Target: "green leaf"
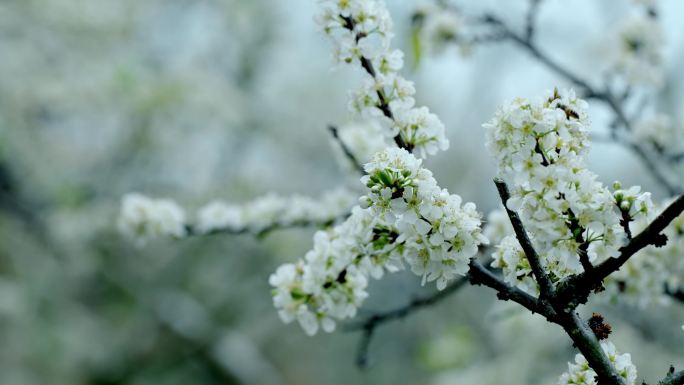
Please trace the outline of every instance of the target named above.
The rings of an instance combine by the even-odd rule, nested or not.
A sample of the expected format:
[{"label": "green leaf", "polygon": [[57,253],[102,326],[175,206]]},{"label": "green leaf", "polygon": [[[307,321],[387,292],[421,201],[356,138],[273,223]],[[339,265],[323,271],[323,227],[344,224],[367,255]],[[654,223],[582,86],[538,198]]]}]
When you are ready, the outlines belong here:
[{"label": "green leaf", "polygon": [[411,33],[411,39],[412,65],[413,70],[417,69],[420,63],[422,55],[422,46],[420,36],[421,38],[421,28],[417,26],[413,26]]}]

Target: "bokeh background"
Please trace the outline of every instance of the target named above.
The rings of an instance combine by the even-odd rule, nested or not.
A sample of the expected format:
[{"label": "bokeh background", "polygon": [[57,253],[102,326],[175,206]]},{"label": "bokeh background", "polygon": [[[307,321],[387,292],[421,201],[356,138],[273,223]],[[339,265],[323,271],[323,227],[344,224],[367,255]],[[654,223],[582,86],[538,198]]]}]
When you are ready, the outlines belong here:
[{"label": "bokeh background", "polygon": [[[215,198],[240,203],[268,193],[317,195],[336,186],[357,184],[332,153],[327,125],[348,123],[347,98],[350,85],[359,84],[361,74],[347,67],[333,68],[329,45],[314,24],[315,0],[0,0],[0,383],[4,385],[359,384],[553,384],[575,352],[560,330],[510,304],[499,303],[486,288],[467,288],[440,304],[380,329],[370,347],[372,367],[362,371],[353,365],[359,334],[340,331],[308,338],[296,325],[283,325],[272,306],[267,278],[279,264],[300,258],[311,246],[312,229],[282,230],[263,237],[224,235],[183,240],[163,239],[138,247],[118,234],[116,224],[121,195],[131,191],[173,198],[192,210]],[[491,118],[498,104],[517,96],[533,96],[566,83],[508,43],[478,47],[465,57],[455,47],[437,55],[426,55],[418,68],[405,72],[416,84],[418,101],[437,113],[446,125],[452,148],[427,161],[442,186],[476,203],[484,213],[496,207],[493,165],[484,150],[483,122]],[[596,83],[600,83],[608,35],[627,13],[630,1],[545,0],[539,15],[538,41],[552,56]],[[684,365],[684,304],[644,309],[592,304],[589,310],[601,310],[615,329],[614,341],[621,351],[631,352],[641,378],[661,378],[670,363]],[[666,38],[666,87],[657,94],[657,105],[681,125],[683,117],[684,3],[668,0],[659,5]],[[658,199],[666,197],[636,157],[618,146],[602,142],[592,147],[590,167],[607,183],[640,184]],[[411,275],[398,274],[374,283],[363,314],[404,304],[420,293],[430,293]],[[459,2],[470,14],[491,10],[521,28],[527,0]],[[411,13],[419,2],[387,0],[396,27],[396,46],[408,51]],[[604,133],[610,116],[602,105],[591,106],[593,129]]]}]

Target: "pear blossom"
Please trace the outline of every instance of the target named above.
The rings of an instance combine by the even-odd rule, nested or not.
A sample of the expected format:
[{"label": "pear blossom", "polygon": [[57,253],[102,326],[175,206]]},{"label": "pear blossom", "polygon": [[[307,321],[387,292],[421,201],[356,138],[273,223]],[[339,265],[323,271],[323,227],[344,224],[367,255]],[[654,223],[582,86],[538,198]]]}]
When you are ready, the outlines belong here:
[{"label": "pear blossom", "polygon": [[185,220],[185,214],[182,208],[172,200],[168,199],[153,199],[138,193],[128,193],[122,199],[121,210],[118,222],[118,227],[123,234],[136,240],[139,244],[143,244],[150,239],[162,236],[170,236],[179,238],[186,235]]},{"label": "pear blossom", "polygon": [[244,227],[244,218],[242,208],[238,205],[229,204],[221,201],[214,201],[200,208],[197,214],[197,229],[200,233],[205,234],[224,229],[238,230]]},{"label": "pear blossom", "polygon": [[[561,375],[558,382],[559,385],[598,385],[596,380],[597,374],[590,366],[585,358],[582,354],[576,354],[574,363],[568,363],[568,371]],[[618,374],[624,381],[626,385],[634,385],[637,377],[637,368],[632,363],[630,353],[619,354],[612,342],[606,341],[599,344],[611,363],[615,368]]]},{"label": "pear blossom", "polygon": [[386,134],[389,138],[398,136],[407,146],[423,158],[440,150],[446,150],[449,145],[444,126],[439,119],[425,107],[415,107],[415,90],[413,83],[402,77],[399,73],[404,64],[402,51],[391,49],[391,40],[393,36],[391,19],[384,3],[379,0],[326,0],[321,2],[321,12],[317,17],[318,22],[333,44],[335,57],[339,63],[357,64],[365,70],[365,79],[362,86],[352,92],[350,100],[350,109],[354,112],[380,121],[385,127]]},{"label": "pear blossom", "polygon": [[684,139],[684,132],[681,127],[677,127],[668,115],[660,113],[656,113],[645,117],[635,123],[632,135],[636,142],[645,142],[654,145],[659,151],[668,150],[677,150],[681,149],[681,144]]},{"label": "pear blossom", "polygon": [[414,20],[420,20],[420,35],[421,41],[425,43],[427,49],[437,53],[441,52],[450,43],[458,43],[464,51],[468,49],[468,45],[463,37],[466,27],[466,21],[462,14],[453,7],[438,5],[433,3],[429,3],[418,8],[414,14]]},{"label": "pear blossom", "polygon": [[[388,146],[386,137],[380,124],[375,120],[364,120],[352,122],[341,126],[337,130],[340,141],[352,152],[358,162],[366,163],[371,159],[374,154],[382,150]],[[356,165],[351,165],[349,160],[341,150],[338,143],[331,143],[336,150],[336,155],[342,165],[351,167]]]},{"label": "pear blossom", "polygon": [[473,203],[463,203],[460,197],[440,188],[429,170],[422,167],[422,161],[404,149],[389,147],[375,155],[364,167],[367,174],[361,180],[367,187],[367,194],[360,199],[363,207],[355,207],[347,220],[325,231],[315,233],[313,248],[298,262],[281,266],[271,278],[270,283],[274,288],[273,294],[274,304],[284,322],[298,321],[307,334],[315,334],[321,327],[326,331],[334,330],[336,321],[353,317],[367,295],[366,288],[370,278],[379,279],[387,272],[395,272],[407,266],[415,274],[421,277],[422,283],[435,282],[438,289],[444,289],[450,280],[467,273],[469,260],[477,254],[478,246],[488,241],[481,233],[481,218]]},{"label": "pear blossom", "polygon": [[203,234],[222,231],[222,230],[259,232],[274,225],[286,226],[309,222],[316,223],[331,222],[342,216],[353,206],[355,199],[353,193],[343,188],[325,192],[318,199],[300,195],[285,197],[274,194],[270,194],[257,198],[253,201],[238,205],[218,201],[214,201],[199,209],[197,216],[196,227],[197,231]]},{"label": "pear blossom", "polygon": [[[556,90],[542,99],[533,101],[517,99],[501,108],[493,120],[486,124],[486,145],[496,160],[499,175],[512,182],[510,199],[506,203],[508,208],[518,212],[552,282],[582,271],[584,262],[596,263],[619,255],[619,250],[627,240],[621,220],[633,221],[638,215],[651,213],[652,205],[649,193],[641,193],[638,187],[613,193],[599,182],[596,175],[586,169],[585,158],[588,148],[589,125],[586,102],[576,97],[573,91]],[[505,280],[529,292],[534,286],[529,283],[525,265],[516,259],[519,254],[515,244],[511,239],[507,239],[495,250],[493,266],[503,268]]]},{"label": "pear blossom", "polygon": [[613,63],[615,70],[625,78],[628,83],[635,85],[646,85],[658,88],[662,86],[664,81],[664,71],[662,62],[664,40],[662,31],[657,19],[646,13],[633,16],[626,20],[618,27],[616,35],[618,52]]},{"label": "pear blossom", "polygon": [[490,212],[487,217],[483,231],[483,233],[488,240],[493,244],[497,244],[503,240],[503,238],[514,233],[513,229],[508,216],[503,207]]},{"label": "pear blossom", "polygon": [[[682,277],[684,270],[684,262],[681,257],[684,252],[684,215],[680,215],[667,226],[663,233],[668,237],[668,242],[660,248],[652,247],[644,248],[631,257],[620,270],[610,275],[605,282],[606,291],[602,295],[606,300],[636,306],[643,308],[652,304],[666,305],[672,302],[670,296],[662,289],[676,290],[683,284]],[[636,235],[646,227],[654,215],[671,203],[672,198],[661,203],[651,210],[652,214],[638,216],[630,225],[632,233]]]}]

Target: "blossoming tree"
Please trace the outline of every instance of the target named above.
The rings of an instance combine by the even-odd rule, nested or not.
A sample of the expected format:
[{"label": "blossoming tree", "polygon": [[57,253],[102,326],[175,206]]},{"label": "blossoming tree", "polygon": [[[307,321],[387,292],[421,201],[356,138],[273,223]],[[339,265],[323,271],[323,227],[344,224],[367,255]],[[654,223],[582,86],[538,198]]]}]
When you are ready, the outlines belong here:
[{"label": "blossoming tree", "polygon": [[[468,283],[490,287],[501,301],[512,301],[560,328],[579,351],[559,380],[560,384],[636,384],[638,373],[629,353],[623,353],[610,341],[611,327],[598,312],[584,320],[576,310],[591,298],[637,303],[661,303],[671,296],[681,297],[680,282],[684,267],[680,259],[684,244],[684,196],[681,188],[662,168],[679,155],[670,151],[672,125],[659,114],[634,122],[625,109],[633,88],[661,86],[658,17],[652,1],[637,5],[641,13],[620,30],[621,51],[611,68],[620,81],[598,89],[545,54],[535,43],[535,16],[541,1],[532,0],[523,33],[517,32],[493,15],[471,18],[442,3],[418,9],[413,16],[414,32],[433,52],[455,43],[465,52],[482,43],[511,42],[572,84],[574,89],[555,89],[532,99],[519,98],[504,104],[485,125],[486,147],[497,165],[497,175],[492,175],[502,206],[484,219],[474,204],[441,187],[422,159],[449,148],[444,125],[426,106],[416,106],[414,84],[401,75],[405,54],[392,47],[392,19],[381,0],[321,0],[318,24],[331,40],[336,61],[364,72],[365,80],[350,93],[349,109],[369,123],[330,128],[352,173],[360,172],[360,192],[343,189],[331,191],[318,199],[270,195],[241,206],[215,201],[200,209],[192,222],[187,219],[183,209],[172,201],[133,194],[124,197],[120,223],[121,230],[141,243],[158,235],[181,237],[214,233],[264,233],[280,227],[318,225],[311,250],[298,260],[281,266],[269,277],[275,308],[284,323],[297,322],[307,335],[335,331],[337,323],[355,318],[368,295],[369,281],[402,270],[411,270],[423,285],[434,282],[438,291],[434,296],[416,300],[394,311],[377,313],[351,326],[364,331],[358,363],[364,364],[370,340],[376,327],[434,303]],[[605,187],[586,165],[591,129],[586,99],[603,104],[615,115],[610,138],[635,152],[672,197],[654,205],[650,194],[637,186],[625,188],[618,182]],[[659,384],[684,384],[684,372],[671,369]]]}]

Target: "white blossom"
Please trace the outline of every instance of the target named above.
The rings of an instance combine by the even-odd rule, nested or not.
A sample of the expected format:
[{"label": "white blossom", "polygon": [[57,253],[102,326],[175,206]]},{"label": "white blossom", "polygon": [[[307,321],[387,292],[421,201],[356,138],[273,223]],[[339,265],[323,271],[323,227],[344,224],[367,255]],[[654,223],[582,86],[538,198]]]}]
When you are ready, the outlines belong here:
[{"label": "white blossom", "polygon": [[185,215],[183,209],[173,201],[169,199],[153,199],[137,193],[128,193],[122,199],[121,210],[118,223],[119,229],[123,234],[136,240],[141,244],[151,239],[162,236],[182,237],[186,235],[185,220]]},{"label": "white blossom", "polygon": [[681,149],[681,144],[684,140],[684,132],[681,127],[675,126],[669,116],[661,113],[657,113],[648,116],[638,121],[634,125],[632,134],[635,141],[639,143],[643,141],[655,145],[658,150],[664,150]]},{"label": "white blossom", "polygon": [[[609,276],[605,282],[606,291],[602,296],[607,300],[640,307],[644,307],[655,304],[665,305],[671,303],[671,297],[663,290],[667,288],[675,291],[684,283],[681,278],[684,271],[684,262],[681,257],[684,252],[684,215],[680,215],[671,222],[663,232],[668,237],[668,242],[662,247],[647,247],[639,251],[628,260],[621,269]],[[646,227],[654,215],[665,208],[673,200],[670,199],[651,209],[650,215],[637,216],[630,226],[632,232],[635,236]]]},{"label": "white blossom", "polygon": [[364,68],[366,76],[363,86],[352,92],[350,100],[350,110],[380,121],[384,124],[387,137],[398,136],[405,145],[423,158],[438,151],[447,149],[449,145],[444,126],[438,118],[425,107],[414,107],[415,102],[414,98],[415,90],[413,83],[403,78],[399,73],[403,66],[403,52],[391,49],[392,23],[384,2],[377,0],[324,0],[322,4],[322,11],[317,20],[326,35],[331,38],[334,48],[334,55],[339,62],[359,65]]},{"label": "white blossom", "polygon": [[320,325],[326,332],[334,329],[335,321],[353,317],[367,295],[366,287],[370,278],[380,279],[385,271],[394,272],[408,265],[413,272],[421,277],[423,283],[435,281],[438,289],[444,289],[450,279],[467,273],[469,260],[477,253],[478,245],[488,242],[481,232],[480,215],[472,203],[462,204],[460,197],[438,187],[430,171],[421,167],[422,161],[404,149],[390,147],[376,154],[365,167],[367,174],[361,179],[368,189],[368,194],[360,199],[364,208],[355,207],[346,221],[326,231],[315,233],[313,249],[299,262],[281,267],[269,280],[274,289],[274,304],[284,322],[298,321],[308,334],[314,334]]},{"label": "white blossom", "polygon": [[[338,133],[339,139],[352,153],[358,162],[365,163],[369,161],[373,155],[387,147],[388,145],[384,129],[376,120],[364,120],[343,125],[338,128]],[[349,160],[341,150],[339,143],[332,143],[333,147],[337,149],[336,154],[341,163],[350,167],[355,165],[350,164]]]},{"label": "white blossom", "polygon": [[452,7],[439,6],[430,2],[429,5],[419,8],[416,13],[421,21],[421,41],[425,43],[427,49],[431,51],[439,53],[450,43],[458,43],[464,52],[469,48],[463,36],[466,28],[466,22],[464,17],[457,10]]},{"label": "white blossom", "polygon": [[[571,91],[555,91],[543,99],[534,101],[517,99],[501,108],[494,119],[485,125],[487,138],[486,145],[496,159],[499,175],[512,182],[511,197],[507,203],[508,208],[518,212],[552,281],[557,281],[569,275],[583,271],[581,257],[594,264],[619,255],[619,250],[627,240],[621,223],[623,206],[630,221],[653,210],[649,193],[640,193],[639,187],[617,191],[615,196],[597,180],[597,176],[585,168],[585,157],[587,152],[589,124],[586,109],[588,105]],[[533,286],[529,282],[528,266],[516,259],[519,255],[512,240],[508,239],[496,250],[494,266],[501,267],[508,282],[529,291]]]},{"label": "white blossom", "polygon": [[636,85],[647,85],[658,87],[663,85],[664,77],[662,53],[664,42],[663,34],[660,25],[656,19],[646,14],[638,14],[627,19],[617,28],[616,37],[618,50],[613,64],[616,71],[624,76],[627,82]]},{"label": "white blossom", "polygon": [[503,238],[514,233],[510,220],[504,208],[502,206],[501,208],[491,211],[487,217],[483,231],[483,233],[488,240],[493,244],[497,244],[503,240]]},{"label": "white blossom", "polygon": [[225,229],[238,230],[244,227],[243,209],[238,205],[234,205],[219,201],[214,201],[199,209],[197,216],[197,230],[201,233],[205,234]]},{"label": "white blossom", "polygon": [[[561,375],[558,382],[559,385],[598,385],[596,380],[597,374],[590,366],[585,358],[582,354],[576,354],[574,363],[568,363],[568,371]],[[618,354],[613,343],[607,341],[600,343],[602,349],[607,356],[609,360],[616,370],[619,376],[624,380],[626,385],[634,385],[637,377],[637,370],[631,361],[630,353]]]}]

